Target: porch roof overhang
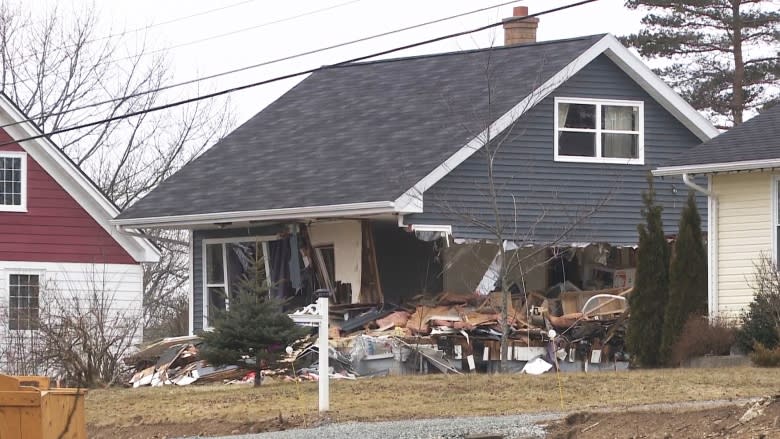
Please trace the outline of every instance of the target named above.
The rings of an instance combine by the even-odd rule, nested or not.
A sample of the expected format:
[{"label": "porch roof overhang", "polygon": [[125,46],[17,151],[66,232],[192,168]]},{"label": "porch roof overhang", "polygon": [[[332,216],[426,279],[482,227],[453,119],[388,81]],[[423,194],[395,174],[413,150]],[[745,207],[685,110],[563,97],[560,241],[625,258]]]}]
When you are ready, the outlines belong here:
[{"label": "porch roof overhang", "polygon": [[377,202],[367,202],[331,205],[245,211],[223,212],[170,216],[118,219],[112,220],[112,224],[121,228],[161,228],[184,229],[213,224],[243,222],[294,221],[312,219],[383,215],[399,213],[393,201],[379,201]]},{"label": "porch roof overhang", "polygon": [[674,166],[662,167],[652,170],[652,175],[657,176],[673,176],[687,174],[705,174],[727,172],[750,171],[778,168],[780,167],[780,158],[773,158],[769,159],[753,160],[715,163],[695,164],[690,164]]}]

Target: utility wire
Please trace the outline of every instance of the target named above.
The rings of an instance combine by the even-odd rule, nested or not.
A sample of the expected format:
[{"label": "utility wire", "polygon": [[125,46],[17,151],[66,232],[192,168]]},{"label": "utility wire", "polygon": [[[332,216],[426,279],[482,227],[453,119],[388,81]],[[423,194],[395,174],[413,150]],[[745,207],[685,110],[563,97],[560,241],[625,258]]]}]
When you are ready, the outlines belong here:
[{"label": "utility wire", "polygon": [[[83,105],[57,112],[49,113],[47,117],[54,117],[115,102],[126,100],[145,95],[220,77],[270,65],[326,51],[351,45],[411,30],[466,16],[518,2],[520,0],[512,0],[505,2],[426,22],[349,41],[336,44],[322,48],[307,51],[226,71],[163,86],[153,89],[138,92],[128,95]],[[26,122],[33,122],[44,114],[38,114],[25,120],[13,122],[0,126],[2,128]]]},{"label": "utility wire", "polygon": [[[165,52],[176,49],[205,42],[272,25],[301,18],[307,16],[334,9],[362,1],[363,0],[351,0],[340,3],[330,6],[304,12],[299,14],[278,19],[266,22],[236,30],[199,39],[181,43],[170,46],[136,54],[120,58],[104,60],[95,64],[96,66],[128,60],[141,58],[152,54]],[[107,39],[115,36],[124,35],[121,33],[101,37],[93,40],[89,40],[81,44]],[[79,46],[76,44],[70,44],[72,45],[61,46],[52,50],[62,50],[66,48]],[[36,55],[30,55],[20,61],[24,62]],[[28,79],[17,82],[28,82],[32,79]],[[244,3],[256,0],[248,0],[242,3]],[[194,16],[201,15],[205,13],[192,15]],[[178,20],[172,20],[169,22],[174,22]],[[143,30],[143,27],[138,30]]]},{"label": "utility wire", "polygon": [[469,30],[454,33],[366,55],[339,62],[328,66],[305,70],[231,88],[162,105],[73,126],[61,128],[45,133],[16,140],[2,142],[0,146],[14,144],[90,127],[110,122],[179,106],[232,93],[283,80],[312,73],[316,71],[345,65],[408,49],[487,30],[507,23],[518,22],[594,2],[598,0],[584,0],[570,4],[521,17],[515,17]]},{"label": "utility wire", "polygon": [[[140,27],[86,40],[80,43],[68,44],[54,48],[53,51],[61,51],[65,49],[75,47],[81,44],[88,44],[113,38],[119,36],[123,36],[174,23],[209,14],[232,8],[257,1],[258,0],[244,0],[242,1],[184,16],[171,19],[157,23],[155,23]],[[10,59],[14,61],[26,61],[35,55],[31,55],[19,60],[12,58]],[[19,28],[22,29],[34,23],[29,22],[24,24]]]},{"label": "utility wire", "polygon": [[351,0],[330,6],[321,8],[296,15],[290,16],[235,30],[199,39],[177,44],[164,48],[157,49],[113,60],[106,60],[105,63],[122,61],[136,58],[180,48],[213,40],[218,39],[256,29],[292,20],[342,7],[354,3],[360,2],[362,0]]}]

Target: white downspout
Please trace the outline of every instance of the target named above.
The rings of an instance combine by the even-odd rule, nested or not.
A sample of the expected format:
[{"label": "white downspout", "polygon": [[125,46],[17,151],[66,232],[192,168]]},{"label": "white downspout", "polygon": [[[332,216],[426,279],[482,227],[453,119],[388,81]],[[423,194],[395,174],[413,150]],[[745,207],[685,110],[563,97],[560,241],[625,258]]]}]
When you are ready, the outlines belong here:
[{"label": "white downspout", "polygon": [[682,176],[684,184],[694,190],[708,196],[708,237],[707,241],[708,259],[708,312],[711,318],[717,317],[718,313],[718,228],[718,202],[717,198],[712,191],[712,175],[708,175],[708,187],[711,189],[706,189],[692,181],[688,173],[684,173]]}]

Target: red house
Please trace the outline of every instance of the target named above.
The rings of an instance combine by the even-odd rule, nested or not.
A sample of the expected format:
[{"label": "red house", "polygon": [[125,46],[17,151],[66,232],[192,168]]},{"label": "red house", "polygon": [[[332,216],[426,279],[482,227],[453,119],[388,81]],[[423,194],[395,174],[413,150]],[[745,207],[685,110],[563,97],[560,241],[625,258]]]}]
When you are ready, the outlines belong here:
[{"label": "red house", "polygon": [[66,296],[84,294],[99,288],[110,293],[117,306],[127,309],[140,309],[143,292],[143,275],[141,263],[158,261],[158,250],[147,240],[119,230],[109,222],[119,211],[95,185],[59,148],[46,138],[15,143],[14,139],[25,139],[42,133],[4,94],[0,94],[0,206],[0,346],[15,331],[33,331],[41,305],[39,301],[45,288],[55,289]]}]

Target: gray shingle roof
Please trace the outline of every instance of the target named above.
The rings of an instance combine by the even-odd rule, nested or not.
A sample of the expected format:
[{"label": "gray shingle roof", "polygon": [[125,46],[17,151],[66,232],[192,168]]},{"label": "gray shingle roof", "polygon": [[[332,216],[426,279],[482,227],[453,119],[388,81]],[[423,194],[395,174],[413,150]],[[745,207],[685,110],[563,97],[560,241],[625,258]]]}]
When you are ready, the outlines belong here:
[{"label": "gray shingle roof", "polygon": [[773,159],[780,159],[780,104],[769,109],[741,124],[683,153],[673,162],[664,164],[664,166],[674,166],[699,165]]},{"label": "gray shingle roof", "polygon": [[[318,70],[119,215],[123,219],[271,209],[394,200],[476,135],[484,125],[499,117],[604,36],[595,36],[498,48],[377,61]],[[492,109],[488,117],[488,83],[491,89]]]}]

